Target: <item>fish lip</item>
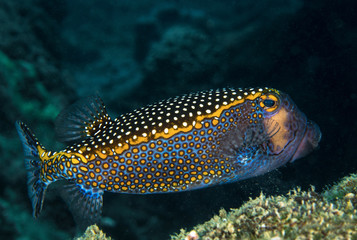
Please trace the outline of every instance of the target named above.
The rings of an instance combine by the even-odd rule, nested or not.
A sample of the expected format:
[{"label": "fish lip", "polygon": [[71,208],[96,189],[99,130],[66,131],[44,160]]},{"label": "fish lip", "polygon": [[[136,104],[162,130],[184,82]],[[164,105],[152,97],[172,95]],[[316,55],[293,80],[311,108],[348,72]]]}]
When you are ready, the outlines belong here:
[{"label": "fish lip", "polygon": [[[306,123],[304,133],[297,148],[296,147],[295,151],[290,160],[290,162],[294,162],[296,160],[304,157],[317,148],[322,136],[320,129],[318,125],[312,121],[308,120]],[[313,133],[313,135],[307,135],[310,134]]]},{"label": "fish lip", "polygon": [[297,147],[295,149],[294,153],[292,154],[290,159],[289,162],[293,162],[297,159],[299,158],[295,157],[296,154],[298,150],[303,142],[304,139],[306,135],[308,123],[308,120],[305,125],[304,132]]}]

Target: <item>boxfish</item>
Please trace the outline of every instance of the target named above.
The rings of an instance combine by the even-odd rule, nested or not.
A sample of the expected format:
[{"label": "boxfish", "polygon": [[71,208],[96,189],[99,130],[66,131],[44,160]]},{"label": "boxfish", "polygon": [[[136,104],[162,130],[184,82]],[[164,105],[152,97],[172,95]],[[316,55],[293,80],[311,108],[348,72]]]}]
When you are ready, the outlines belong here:
[{"label": "boxfish", "polygon": [[23,122],[17,121],[16,126],[23,145],[28,179],[28,193],[32,203],[34,218],[38,217],[42,209],[46,190],[50,184],[60,180],[64,182],[60,190],[75,218],[90,223],[98,222],[101,216],[104,192],[139,194],[170,193],[198,189],[225,183],[230,183],[260,175],[307,155],[318,146],[322,134],[317,124],[309,120],[298,108],[287,94],[273,88],[223,88],[216,90],[209,90],[183,95],[158,102],[121,115],[114,120],[109,116],[101,99],[97,96],[89,97],[74,104],[60,113],[55,122],[55,130],[60,140],[67,143],[68,147],[61,151],[51,151],[42,146],[30,129]]}]

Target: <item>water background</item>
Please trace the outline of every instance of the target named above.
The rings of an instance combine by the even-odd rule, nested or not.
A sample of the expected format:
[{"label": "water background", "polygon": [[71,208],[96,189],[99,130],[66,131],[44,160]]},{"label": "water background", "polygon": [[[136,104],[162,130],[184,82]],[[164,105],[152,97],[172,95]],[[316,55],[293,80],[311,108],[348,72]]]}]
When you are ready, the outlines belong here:
[{"label": "water background", "polygon": [[14,127],[14,122],[19,119],[25,121],[48,149],[59,150],[64,146],[56,141],[53,128],[56,115],[66,106],[81,98],[98,93],[103,99],[112,117],[159,100],[194,91],[223,87],[273,87],[288,93],[303,112],[320,126],[323,136],[319,149],[306,157],[263,176],[227,185],[184,193],[152,195],[131,195],[105,193],[104,198],[104,231],[115,239],[166,239],[181,228],[190,228],[209,219],[221,209],[237,208],[244,202],[259,195],[261,191],[267,194],[284,194],[297,185],[307,190],[313,184],[319,192],[345,175],[357,172],[356,123],[357,88],[357,2],[352,0],[333,1],[317,0],[269,0],[255,1],[243,0],[231,1],[205,0],[148,1],[107,0],[47,1],[38,0],[20,1],[8,1],[0,0],[0,101],[1,105],[0,144],[0,236],[9,239],[69,239],[75,235],[75,224],[68,209],[55,190],[49,189],[41,217],[37,220],[32,219],[30,202],[27,196],[26,173],[23,164],[22,148]]}]

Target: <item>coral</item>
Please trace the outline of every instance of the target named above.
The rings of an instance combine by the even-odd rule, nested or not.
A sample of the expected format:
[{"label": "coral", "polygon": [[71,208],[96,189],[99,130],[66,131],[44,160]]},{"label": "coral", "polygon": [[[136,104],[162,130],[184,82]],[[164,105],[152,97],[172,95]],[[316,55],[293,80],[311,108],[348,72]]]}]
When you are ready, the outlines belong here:
[{"label": "coral", "polygon": [[357,205],[357,174],[352,174],[349,176],[347,176],[342,179],[339,183],[326,190],[323,194],[323,195],[327,200],[332,201],[337,201],[342,200],[347,197],[348,198],[352,201],[353,205]]},{"label": "coral", "polygon": [[220,50],[213,37],[208,35],[199,29],[188,26],[173,26],[166,31],[163,35],[161,41],[155,43],[148,53],[144,66],[146,75],[143,84],[151,87],[154,84],[159,85],[159,88],[152,88],[153,91],[156,91],[154,95],[161,96],[164,94],[172,94],[185,90],[189,84],[192,90],[203,86],[208,83],[210,78],[215,75],[216,65],[220,58]]},{"label": "coral", "polygon": [[[211,220],[194,228],[200,238],[205,240],[218,239],[224,240],[225,239],[357,239],[357,219],[355,218],[357,211],[354,207],[356,203],[356,175],[344,178],[341,182],[322,194],[318,194],[313,187],[307,191],[303,191],[299,188],[292,190],[285,196],[274,196],[268,197],[262,194],[258,198],[250,200],[238,209],[233,209],[228,213],[223,209],[221,209],[218,216],[214,216]],[[180,233],[170,238],[173,240],[186,239],[190,239],[190,233],[182,229]],[[328,199],[335,199],[333,202]]]},{"label": "coral", "polygon": [[[223,209],[219,210],[219,215],[214,216],[211,220],[196,226],[193,230],[189,231],[181,229],[180,233],[171,236],[171,240],[194,240],[198,239],[209,240],[258,239],[273,239],[277,240],[284,239],[357,239],[357,219],[355,218],[357,211],[354,206],[357,204],[357,181],[356,174],[352,174],[321,194],[317,193],[313,187],[307,191],[303,191],[299,188],[293,189],[285,196],[265,196],[263,193],[255,199],[251,199],[238,209],[232,209],[228,213]],[[96,239],[100,240],[110,239],[95,225],[88,227],[84,235],[76,240]]]},{"label": "coral", "polygon": [[[203,66],[211,66],[216,60],[215,56],[219,53],[217,49],[215,53],[214,45],[206,34],[199,30],[188,26],[176,26],[167,30],[163,36],[161,42],[157,43],[149,54],[146,65],[148,72],[153,72],[165,69],[164,67],[169,67],[169,70],[176,69],[177,73],[184,72],[189,76],[201,72]],[[167,73],[171,74],[172,77],[172,72]],[[177,79],[181,79],[179,76]]]},{"label": "coral", "polygon": [[81,237],[74,239],[77,240],[111,240],[111,238],[110,237],[106,237],[106,233],[105,235],[99,228],[97,225],[92,225],[88,227],[85,232]]}]

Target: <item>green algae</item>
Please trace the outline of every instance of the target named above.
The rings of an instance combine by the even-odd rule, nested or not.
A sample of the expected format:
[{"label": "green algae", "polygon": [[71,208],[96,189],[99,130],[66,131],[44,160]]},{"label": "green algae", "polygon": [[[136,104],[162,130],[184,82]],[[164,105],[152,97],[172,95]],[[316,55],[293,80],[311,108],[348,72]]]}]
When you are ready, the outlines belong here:
[{"label": "green algae", "polygon": [[292,190],[285,196],[266,196],[262,194],[257,198],[251,199],[238,209],[231,209],[228,213],[223,209],[220,210],[219,215],[214,216],[211,220],[196,226],[190,231],[181,229],[180,233],[171,236],[171,240],[179,240],[183,239],[188,240],[200,239],[209,240],[218,239],[222,240],[235,239],[326,239],[357,239],[357,209],[354,207],[357,203],[357,184],[356,175],[346,177],[333,187],[321,194],[315,192],[313,187],[307,191],[303,191],[299,188]]}]

